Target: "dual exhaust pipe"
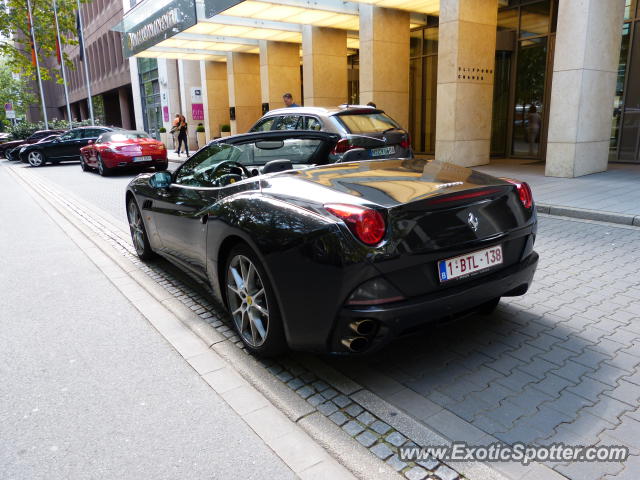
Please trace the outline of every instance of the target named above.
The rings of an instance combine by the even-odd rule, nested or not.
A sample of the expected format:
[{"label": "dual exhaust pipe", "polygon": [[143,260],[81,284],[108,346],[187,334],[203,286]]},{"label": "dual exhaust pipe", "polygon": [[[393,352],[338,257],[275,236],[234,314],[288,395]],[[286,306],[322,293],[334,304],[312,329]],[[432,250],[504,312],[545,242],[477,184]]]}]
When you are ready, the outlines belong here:
[{"label": "dual exhaust pipe", "polygon": [[362,319],[350,323],[349,328],[359,336],[343,338],[341,342],[346,348],[355,353],[359,353],[365,350],[369,345],[370,341],[368,337],[374,333],[376,329],[376,322],[370,319]]}]

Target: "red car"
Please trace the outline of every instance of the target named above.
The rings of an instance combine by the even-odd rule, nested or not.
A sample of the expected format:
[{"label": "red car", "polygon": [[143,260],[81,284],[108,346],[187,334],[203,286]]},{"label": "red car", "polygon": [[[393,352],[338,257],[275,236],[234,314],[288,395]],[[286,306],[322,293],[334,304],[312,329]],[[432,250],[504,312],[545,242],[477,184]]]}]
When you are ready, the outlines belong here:
[{"label": "red car", "polygon": [[81,155],[80,160],[83,171],[89,171],[95,169],[104,177],[112,173],[117,169],[130,168],[147,168],[153,166],[157,172],[166,170],[168,165],[167,152],[165,145],[161,142],[149,136],[146,132],[122,130],[117,130],[104,133],[98,137],[95,143],[91,142],[86,146],[80,149]]}]

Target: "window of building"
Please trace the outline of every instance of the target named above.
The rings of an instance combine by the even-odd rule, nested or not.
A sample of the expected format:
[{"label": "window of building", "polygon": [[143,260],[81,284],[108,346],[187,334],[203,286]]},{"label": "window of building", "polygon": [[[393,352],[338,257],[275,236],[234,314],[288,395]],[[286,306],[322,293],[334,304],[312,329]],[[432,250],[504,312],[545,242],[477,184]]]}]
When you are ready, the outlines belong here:
[{"label": "window of building", "polygon": [[158,79],[158,73],[157,60],[153,58],[138,58],[138,69],[142,103],[144,126],[145,130],[152,136],[157,139],[159,138],[159,129],[162,125],[162,119],[160,95],[160,91]]}]

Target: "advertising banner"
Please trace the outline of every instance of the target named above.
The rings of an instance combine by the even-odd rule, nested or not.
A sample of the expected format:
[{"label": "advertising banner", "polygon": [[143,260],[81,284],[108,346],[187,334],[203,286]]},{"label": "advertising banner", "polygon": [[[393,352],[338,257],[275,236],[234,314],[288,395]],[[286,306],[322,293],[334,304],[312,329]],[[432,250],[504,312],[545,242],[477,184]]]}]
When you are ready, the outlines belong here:
[{"label": "advertising banner", "polygon": [[195,121],[199,121],[204,120],[204,109],[202,97],[202,91],[201,87],[191,87],[191,99],[192,119]]}]

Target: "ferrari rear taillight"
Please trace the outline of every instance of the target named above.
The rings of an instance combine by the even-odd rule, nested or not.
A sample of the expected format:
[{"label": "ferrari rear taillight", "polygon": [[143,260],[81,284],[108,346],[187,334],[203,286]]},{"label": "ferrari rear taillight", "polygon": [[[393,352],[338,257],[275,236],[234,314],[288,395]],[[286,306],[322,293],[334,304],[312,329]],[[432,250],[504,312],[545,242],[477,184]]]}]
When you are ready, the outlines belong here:
[{"label": "ferrari rear taillight", "polygon": [[502,179],[516,186],[517,192],[520,200],[524,207],[528,209],[532,207],[533,203],[533,199],[532,192],[529,186],[526,182],[520,182],[520,181],[508,178],[502,178]]},{"label": "ferrari rear taillight", "polygon": [[339,204],[325,204],[324,208],[330,213],[343,221],[355,236],[362,242],[367,245],[375,245],[381,242],[385,235],[386,231],[386,226],[383,216],[376,210],[353,205]]}]

